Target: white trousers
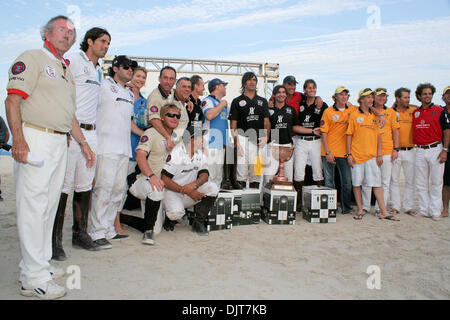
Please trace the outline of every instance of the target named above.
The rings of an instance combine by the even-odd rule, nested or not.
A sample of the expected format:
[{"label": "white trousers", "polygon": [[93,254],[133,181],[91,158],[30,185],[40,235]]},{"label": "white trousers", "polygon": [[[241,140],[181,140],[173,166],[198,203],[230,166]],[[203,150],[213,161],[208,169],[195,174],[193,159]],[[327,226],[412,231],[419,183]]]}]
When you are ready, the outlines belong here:
[{"label": "white trousers", "polygon": [[442,145],[429,149],[425,149],[417,148],[415,160],[416,173],[415,177],[416,189],[419,202],[419,213],[428,216],[440,216],[442,209],[442,197],[443,175],[445,167],[445,163],[439,163],[438,157],[442,149]]},{"label": "white trousers", "polygon": [[223,175],[224,155],[225,150],[224,148],[220,149],[209,148],[208,150],[207,157],[207,164],[209,175],[209,181],[214,183],[220,188],[221,182],[222,184]]},{"label": "white trousers", "polygon": [[89,234],[94,241],[103,238],[110,239],[117,235],[114,227],[114,221],[122,201],[124,192],[127,188],[127,172],[129,159],[128,156],[113,154],[104,154],[98,156],[95,180],[95,185],[92,192],[92,204],[90,212],[90,230]]},{"label": "white trousers", "polygon": [[[391,155],[383,155],[383,162],[380,168],[381,174],[381,186],[383,191],[383,195],[384,201],[386,205],[388,204],[391,176],[392,168]],[[362,205],[364,210],[370,211],[371,205],[371,199],[372,187],[363,184],[362,189]],[[377,201],[375,204],[375,210],[380,210]]]},{"label": "white trousers", "polygon": [[[290,144],[273,145],[271,142],[268,146],[268,153],[270,157],[268,163],[265,168],[264,175],[264,184],[265,184],[271,181],[277,172],[279,168],[279,163],[278,158],[273,158],[273,150],[282,147],[292,147],[292,145]],[[284,174],[288,179],[291,183],[293,178],[293,173],[294,153],[288,162],[284,162]]]},{"label": "white trousers", "polygon": [[259,172],[255,172],[255,166],[257,162],[258,156],[261,161],[261,165],[265,165],[265,160],[267,156],[267,145],[261,148],[257,146],[254,142],[250,141],[248,137],[238,135],[239,142],[240,146],[244,149],[244,154],[242,157],[237,150],[237,160],[236,175],[238,181],[261,182],[262,178],[262,171],[259,176]]},{"label": "white trousers", "polygon": [[17,223],[21,254],[22,258],[19,264],[20,272],[19,278],[26,289],[38,287],[51,279],[49,262],[52,256],[52,236],[53,226],[65,174],[67,159],[67,136],[58,134],[51,134],[27,127],[23,127],[23,134],[31,152],[44,160],[44,166],[36,167],[29,164],[14,162],[14,172],[16,199]]},{"label": "white trousers", "polygon": [[304,181],[305,177],[305,169],[308,158],[311,162],[313,177],[313,181],[319,181],[323,180],[322,164],[321,155],[321,139],[311,141],[307,141],[299,138],[297,138],[295,143],[294,150],[295,155],[294,166],[294,181]]},{"label": "white trousers", "polygon": [[[392,209],[408,211],[414,209],[415,195],[415,191],[414,187],[415,183],[415,149],[409,150],[400,150],[398,158],[393,163],[392,168],[390,188],[390,204]],[[403,167],[404,178],[405,182],[404,186],[403,201],[400,192],[400,172]]]},{"label": "white trousers", "polygon": [[[181,219],[185,213],[184,209],[189,208],[193,206],[199,202],[191,198],[187,195],[171,191],[166,189],[164,192],[164,198],[162,201],[163,207],[165,211],[168,218],[173,221]],[[198,191],[207,195],[208,196],[214,197],[218,195],[219,189],[215,183],[207,182],[199,187]]]},{"label": "white trousers", "polygon": [[[66,194],[71,194],[75,189],[75,192],[85,192],[92,189],[92,183],[95,176],[95,165],[90,168],[86,168],[86,159],[82,154],[80,145],[72,138],[68,150],[68,158],[64,182],[62,192]],[[89,130],[81,129],[92,151],[96,154],[97,146],[97,136],[95,130]]]}]

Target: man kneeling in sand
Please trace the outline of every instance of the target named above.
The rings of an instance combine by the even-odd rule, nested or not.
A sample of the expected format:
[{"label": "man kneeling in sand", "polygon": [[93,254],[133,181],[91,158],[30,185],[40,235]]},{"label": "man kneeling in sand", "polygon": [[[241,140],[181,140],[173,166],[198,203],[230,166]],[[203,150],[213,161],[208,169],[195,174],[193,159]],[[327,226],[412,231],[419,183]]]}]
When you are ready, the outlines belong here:
[{"label": "man kneeling in sand", "polygon": [[189,208],[198,203],[196,207],[194,220],[192,226],[192,230],[200,235],[208,235],[206,224],[208,214],[216,199],[219,189],[214,183],[208,182],[209,175],[206,157],[202,151],[203,140],[201,136],[207,132],[198,128],[188,127],[183,136],[183,141],[175,146],[168,158],[161,175],[163,181],[166,189],[164,193],[163,206],[170,221],[171,221],[170,230],[172,230],[175,223],[185,215],[185,208]]},{"label": "man kneeling in sand", "polygon": [[[123,214],[120,215],[120,222],[128,225],[142,232],[143,232],[142,244],[153,245],[155,242],[153,238],[153,228],[157,219],[160,203],[164,195],[164,183],[161,179],[161,172],[168,157],[169,153],[166,147],[167,141],[153,126],[144,132],[136,149],[136,159],[140,172],[135,183],[130,188],[130,193],[145,202],[144,218]],[[177,140],[173,131],[178,126],[181,115],[181,110],[174,104],[169,103],[164,105],[161,109],[160,114],[160,119],[165,130],[172,136],[172,140]]]}]

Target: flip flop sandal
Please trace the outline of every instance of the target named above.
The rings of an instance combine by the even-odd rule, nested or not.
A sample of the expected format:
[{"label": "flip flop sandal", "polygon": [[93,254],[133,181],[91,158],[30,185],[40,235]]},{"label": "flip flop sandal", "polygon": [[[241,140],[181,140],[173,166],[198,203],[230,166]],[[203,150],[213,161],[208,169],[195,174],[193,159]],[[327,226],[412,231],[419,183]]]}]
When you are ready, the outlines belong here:
[{"label": "flip flop sandal", "polygon": [[392,215],[388,215],[390,216],[379,217],[379,219],[384,219],[394,221],[400,221],[399,219]]},{"label": "flip flop sandal", "polygon": [[362,219],[365,214],[356,214],[353,218],[356,220],[362,220]]}]

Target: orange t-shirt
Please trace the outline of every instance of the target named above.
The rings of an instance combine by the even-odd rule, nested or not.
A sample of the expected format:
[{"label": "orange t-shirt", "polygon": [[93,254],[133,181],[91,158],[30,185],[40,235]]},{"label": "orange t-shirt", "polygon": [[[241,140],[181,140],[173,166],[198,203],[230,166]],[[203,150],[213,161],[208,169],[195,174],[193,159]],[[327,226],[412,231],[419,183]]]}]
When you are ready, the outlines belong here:
[{"label": "orange t-shirt", "polygon": [[400,126],[400,131],[399,129],[400,136],[400,140],[399,147],[414,147],[413,138],[413,129],[412,125],[413,121],[414,113],[418,108],[414,106],[409,106],[404,112],[400,112],[397,108],[394,108],[394,111],[396,111]]},{"label": "orange t-shirt", "polygon": [[381,133],[382,143],[382,155],[391,155],[393,151],[394,145],[393,136],[392,131],[400,128],[400,125],[396,111],[390,108],[384,107],[382,113],[386,121],[384,127],[380,129]]},{"label": "orange t-shirt", "polygon": [[360,108],[350,115],[348,128],[346,132],[347,135],[352,135],[351,153],[354,160],[357,164],[363,163],[377,156],[377,143],[378,135],[381,134],[377,117],[372,113],[365,114]]},{"label": "orange t-shirt", "polygon": [[[359,107],[351,105],[352,106],[346,107],[342,112],[334,106],[328,107],[324,112],[321,121],[320,131],[327,134],[328,146],[331,153],[333,155],[336,157],[345,157],[346,151],[346,133],[348,126],[349,116]],[[322,144],[322,150],[321,152],[322,156],[325,156],[325,150]]]}]

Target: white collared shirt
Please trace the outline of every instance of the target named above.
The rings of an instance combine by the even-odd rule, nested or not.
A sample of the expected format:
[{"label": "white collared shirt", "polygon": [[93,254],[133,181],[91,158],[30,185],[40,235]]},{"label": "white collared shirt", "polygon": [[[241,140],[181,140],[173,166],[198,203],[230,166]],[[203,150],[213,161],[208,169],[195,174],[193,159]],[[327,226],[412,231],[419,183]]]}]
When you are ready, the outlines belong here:
[{"label": "white collared shirt", "polygon": [[108,153],[126,155],[132,157],[131,148],[130,136],[131,128],[131,122],[134,112],[134,95],[127,86],[125,88],[118,84],[111,77],[107,77],[101,84],[97,116],[97,133],[98,141],[97,154],[106,154]]},{"label": "white collared shirt", "polygon": [[98,63],[96,67],[83,51],[70,55],[68,59],[70,63],[69,67],[75,79],[76,87],[76,117],[80,123],[91,124],[95,124],[97,115],[98,102],[100,91],[100,73],[99,75],[100,66]]},{"label": "white collared shirt", "polygon": [[197,180],[199,172],[208,172],[207,167],[207,160],[201,149],[196,151],[191,159],[185,146],[183,142],[176,145],[169,156],[164,166],[163,173],[172,179],[173,181],[182,186],[190,183]]}]

